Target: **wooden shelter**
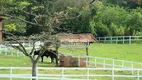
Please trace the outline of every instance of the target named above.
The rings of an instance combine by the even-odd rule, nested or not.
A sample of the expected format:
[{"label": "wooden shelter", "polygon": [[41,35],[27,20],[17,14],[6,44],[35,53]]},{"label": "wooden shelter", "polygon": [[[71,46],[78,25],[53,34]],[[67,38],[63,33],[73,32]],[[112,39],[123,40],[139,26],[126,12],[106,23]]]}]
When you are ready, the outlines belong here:
[{"label": "wooden shelter", "polygon": [[83,43],[87,46],[85,47],[86,49],[86,55],[89,56],[88,51],[88,44],[91,43],[97,42],[97,39],[95,38],[94,37],[92,34],[88,33],[86,34],[59,34],[59,36],[58,36],[60,41],[63,43],[63,42],[76,43]]},{"label": "wooden shelter", "polygon": [[3,19],[0,15],[0,41],[2,41],[2,21]]}]

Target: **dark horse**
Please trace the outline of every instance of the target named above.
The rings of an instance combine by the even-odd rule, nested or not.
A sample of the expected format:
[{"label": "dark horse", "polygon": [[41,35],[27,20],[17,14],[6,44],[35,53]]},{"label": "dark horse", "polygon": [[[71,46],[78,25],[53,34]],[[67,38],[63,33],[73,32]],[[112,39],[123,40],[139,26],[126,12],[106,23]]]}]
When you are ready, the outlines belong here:
[{"label": "dark horse", "polygon": [[[51,63],[54,63],[54,57],[56,61],[56,65],[58,65],[58,52],[55,50],[46,50],[41,56],[42,60],[40,61],[43,62],[43,58],[45,55],[48,59],[49,56],[51,59]],[[36,51],[34,51],[34,56],[37,55],[38,55],[40,54],[40,50]]]}]

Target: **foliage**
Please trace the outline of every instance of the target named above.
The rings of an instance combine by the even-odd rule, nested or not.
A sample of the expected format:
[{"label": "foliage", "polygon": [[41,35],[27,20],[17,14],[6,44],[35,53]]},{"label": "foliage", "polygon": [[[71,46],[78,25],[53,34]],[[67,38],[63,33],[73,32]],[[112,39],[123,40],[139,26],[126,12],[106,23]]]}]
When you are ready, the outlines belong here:
[{"label": "foliage", "polygon": [[[133,9],[129,9],[118,6],[112,5],[104,5],[100,2],[97,3],[99,4],[95,3],[91,6],[91,8],[92,12],[94,11],[96,13],[92,13],[92,18],[90,20],[90,27],[93,29],[95,29],[91,32],[97,36],[115,36],[132,35],[132,36],[136,35],[137,32],[141,32],[142,31],[141,24],[142,21],[141,16],[142,16],[141,11],[142,9],[141,8]],[[100,4],[102,5],[97,5]]]},{"label": "foliage", "polygon": [[[70,33],[91,33],[96,36],[112,36],[131,35],[135,35],[139,34],[142,30],[141,29],[141,17],[142,13],[141,6],[141,0],[137,0],[137,2],[134,0],[129,0],[131,1],[125,0],[97,0],[94,2],[90,4],[88,3],[93,0],[77,0],[79,1],[73,0],[70,1],[66,0],[51,0],[53,1],[47,0],[46,1],[40,0],[25,0],[23,1],[19,0],[17,1],[13,0],[9,0],[5,1],[1,0],[0,3],[0,8],[1,14],[2,16],[2,12],[8,14],[4,16],[10,17],[13,19],[8,19],[4,21],[4,29],[7,31],[11,31],[10,27],[14,28],[14,32],[19,32],[26,33],[27,35],[39,33],[43,31],[47,31],[45,32],[51,31],[52,34],[63,32]],[[11,27],[11,24],[15,25],[13,26],[15,27]]]},{"label": "foliage", "polygon": [[[8,3],[3,1],[2,0],[0,4],[3,4],[0,6],[1,8],[0,13],[1,15],[9,17],[20,20],[21,21],[27,23],[24,26],[26,30],[27,35],[39,33],[43,31],[47,31],[45,32],[52,31],[53,33],[53,28],[57,28],[57,26],[60,26],[63,22],[63,21],[67,19],[71,19],[72,17],[76,18],[75,17],[80,15],[80,13],[72,11],[75,9],[78,11],[82,10],[82,7],[87,4],[89,4],[89,0],[83,0],[85,1],[79,0],[78,1],[74,0],[69,1],[67,0],[45,0],[47,1],[41,0],[25,0],[23,1],[19,0],[17,1],[13,0],[9,0],[12,2]],[[54,32],[55,34],[55,31]]]}]

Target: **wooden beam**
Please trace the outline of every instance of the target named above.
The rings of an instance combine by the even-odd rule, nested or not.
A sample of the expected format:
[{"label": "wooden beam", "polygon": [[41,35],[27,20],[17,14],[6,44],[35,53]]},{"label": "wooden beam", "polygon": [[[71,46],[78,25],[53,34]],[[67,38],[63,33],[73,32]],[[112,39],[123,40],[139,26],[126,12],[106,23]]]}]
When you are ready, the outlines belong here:
[{"label": "wooden beam", "polygon": [[0,43],[2,40],[2,21],[3,19],[0,15]]}]

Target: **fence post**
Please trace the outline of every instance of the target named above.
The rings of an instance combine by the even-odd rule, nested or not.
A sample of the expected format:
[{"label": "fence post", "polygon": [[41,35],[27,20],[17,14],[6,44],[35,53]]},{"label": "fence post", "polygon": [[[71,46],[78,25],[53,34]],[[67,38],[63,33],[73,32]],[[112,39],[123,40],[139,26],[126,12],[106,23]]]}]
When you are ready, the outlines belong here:
[{"label": "fence post", "polygon": [[94,57],[95,61],[95,67],[97,67],[97,61],[96,57]]},{"label": "fence post", "polygon": [[105,69],[105,59],[103,59],[103,63],[104,61],[103,66]]},{"label": "fence post", "polygon": [[111,45],[112,43],[112,37],[111,35],[110,39]]},{"label": "fence post", "polygon": [[38,80],[38,67],[35,69],[37,70],[36,73],[36,80]]},{"label": "fence post", "polygon": [[1,48],[2,48],[0,44],[0,53],[1,55],[2,53],[2,49]]},{"label": "fence post", "polygon": [[30,80],[32,80],[32,75],[31,73]]},{"label": "fence post", "polygon": [[62,67],[62,80],[64,80],[64,67]]},{"label": "fence post", "polygon": [[10,80],[12,80],[12,67],[10,67]]},{"label": "fence post", "polygon": [[100,41],[100,37],[98,37],[99,39],[99,43]]},{"label": "fence post", "polygon": [[89,80],[89,68],[87,68],[87,80]]},{"label": "fence post", "polygon": [[114,66],[112,69],[112,80],[114,80]]},{"label": "fence post", "polygon": [[137,80],[140,80],[139,71],[139,69],[137,69]]},{"label": "fence post", "polygon": [[81,63],[80,56],[79,54],[78,61],[78,65],[80,68],[80,61]]},{"label": "fence post", "polygon": [[5,55],[7,55],[7,47],[4,47]]},{"label": "fence post", "polygon": [[131,65],[132,70],[131,74],[134,74],[134,66],[132,62]]},{"label": "fence post", "polygon": [[122,61],[122,68],[124,72],[124,61]]},{"label": "fence post", "polygon": [[113,60],[113,68],[115,66],[114,59]]},{"label": "fence post", "polygon": [[118,44],[118,35],[116,38],[116,44]]},{"label": "fence post", "polygon": [[123,37],[123,45],[124,43],[124,35]]},{"label": "fence post", "polygon": [[104,37],[104,43],[106,43],[106,37]]},{"label": "fence post", "polygon": [[13,51],[11,46],[10,49],[11,56],[13,56]]},{"label": "fence post", "polygon": [[131,44],[131,36],[129,36],[129,44]]}]

